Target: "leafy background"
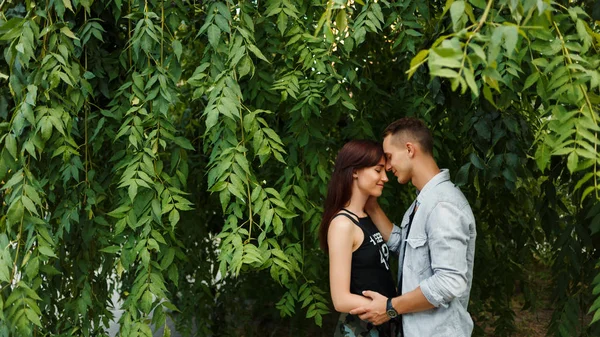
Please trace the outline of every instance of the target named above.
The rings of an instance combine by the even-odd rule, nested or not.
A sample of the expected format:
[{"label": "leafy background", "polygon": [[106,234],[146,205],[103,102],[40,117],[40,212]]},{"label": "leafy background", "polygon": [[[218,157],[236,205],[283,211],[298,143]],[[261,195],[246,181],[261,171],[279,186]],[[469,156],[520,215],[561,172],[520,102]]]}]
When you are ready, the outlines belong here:
[{"label": "leafy background", "polygon": [[[336,318],[329,301],[326,256],[318,250],[317,231],[326,186],[337,150],[347,139],[378,138],[385,125],[401,116],[418,116],[430,125],[436,138],[435,157],[469,198],[478,222],[475,276],[469,308],[476,322],[475,335],[509,336],[516,332],[513,296],[522,296],[524,310],[536,310],[541,297],[537,269],[550,271],[552,316],[546,332],[556,336],[596,336],[600,334],[600,228],[598,126],[600,103],[600,2],[591,0],[417,1],[270,0],[265,1],[5,0],[0,1],[0,199],[0,336],[104,336],[113,314],[112,293],[121,296],[120,336],[151,336],[151,326],[170,334],[166,319],[173,320],[178,331],[201,336],[253,335],[329,335]],[[381,200],[391,218],[399,218],[414,196],[413,188],[391,183]]]}]

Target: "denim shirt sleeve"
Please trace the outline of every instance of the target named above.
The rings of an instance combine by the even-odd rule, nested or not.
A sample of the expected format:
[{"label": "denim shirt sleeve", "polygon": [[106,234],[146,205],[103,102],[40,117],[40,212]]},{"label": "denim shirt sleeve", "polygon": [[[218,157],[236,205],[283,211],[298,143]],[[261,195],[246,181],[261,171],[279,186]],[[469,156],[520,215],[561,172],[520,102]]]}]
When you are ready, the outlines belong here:
[{"label": "denim shirt sleeve", "polygon": [[454,204],[447,202],[439,202],[432,211],[427,222],[431,264],[433,275],[420,283],[421,290],[428,301],[436,307],[446,307],[454,298],[462,295],[468,288],[467,275],[468,271],[467,252],[469,236],[469,221],[465,214]]},{"label": "denim shirt sleeve", "polygon": [[391,252],[398,254],[400,250],[402,234],[402,232],[400,228],[394,224],[393,227],[392,231],[388,240],[386,244]]}]

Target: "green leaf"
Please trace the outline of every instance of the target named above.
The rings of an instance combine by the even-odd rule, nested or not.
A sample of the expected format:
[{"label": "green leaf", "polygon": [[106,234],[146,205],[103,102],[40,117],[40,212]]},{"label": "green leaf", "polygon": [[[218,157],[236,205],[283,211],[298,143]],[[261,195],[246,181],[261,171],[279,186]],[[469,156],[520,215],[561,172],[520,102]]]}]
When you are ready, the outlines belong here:
[{"label": "green leaf", "polygon": [[483,161],[481,160],[477,154],[473,153],[471,153],[470,156],[470,162],[477,168],[481,170],[484,170],[485,168]]},{"label": "green leaf", "polygon": [[129,205],[120,205],[118,208],[108,213],[107,214],[112,217],[119,218],[120,218],[130,210],[131,210],[131,206]]},{"label": "green leaf", "polygon": [[551,59],[547,56],[551,56],[556,54],[562,49],[562,45],[560,39],[555,39],[551,42],[542,41],[538,40],[534,41],[531,45],[531,49],[538,51],[543,55],[546,56],[541,62],[547,62],[548,59]]},{"label": "green leaf", "polygon": [[528,88],[532,85],[537,82],[540,76],[539,72],[535,72],[528,76],[523,87],[523,91],[524,90]]},{"label": "green leaf", "polygon": [[12,268],[12,260],[10,256],[10,254],[6,248],[5,247],[4,251],[0,252],[0,281],[3,281],[9,284],[11,276],[10,271]]},{"label": "green leaf", "polygon": [[48,246],[39,246],[38,249],[39,252],[44,255],[51,257],[57,257],[52,249]]},{"label": "green leaf", "polygon": [[25,208],[32,214],[36,214],[34,215],[39,216],[39,214],[34,204],[31,199],[24,195],[23,195],[21,199]]},{"label": "green leaf", "polygon": [[184,137],[177,137],[173,139],[176,144],[185,149],[193,151],[196,149],[193,147],[188,139]]},{"label": "green leaf", "polygon": [[215,22],[222,32],[230,33],[230,28],[228,20],[223,16],[218,14],[216,15],[215,16]]},{"label": "green leaf", "polygon": [[12,133],[8,133],[10,134],[7,134],[4,141],[5,141],[5,146],[6,148],[13,158],[17,159],[17,145],[15,137]]},{"label": "green leaf", "polygon": [[335,23],[338,30],[338,31],[343,32],[346,30],[347,26],[347,14],[344,8],[338,10],[338,12],[336,16]]},{"label": "green leaf", "polygon": [[20,171],[15,172],[9,180],[4,184],[0,190],[6,190],[11,188],[19,183],[24,179],[24,175],[22,170],[18,170]]},{"label": "green leaf", "polygon": [[12,224],[16,224],[21,222],[24,213],[24,209],[23,204],[21,200],[21,198],[17,198],[10,203],[7,213],[7,217],[8,221]]},{"label": "green leaf", "polygon": [[515,172],[512,168],[508,167],[502,171],[502,173],[503,177],[507,179],[508,181],[515,182],[517,181],[517,177]]},{"label": "green leaf", "polygon": [[179,278],[179,274],[177,264],[171,264],[171,265],[168,270],[168,276],[171,281],[175,284],[178,284]]},{"label": "green leaf", "polygon": [[484,51],[482,47],[472,42],[469,44],[469,48],[471,48],[475,54],[481,61],[485,63],[487,62],[487,58]]},{"label": "green leaf", "polygon": [[111,246],[110,246],[103,248],[98,251],[103,252],[111,254],[114,254],[120,251],[122,247],[113,245]]},{"label": "green leaf", "polygon": [[28,308],[24,310],[27,318],[29,319],[29,321],[38,326],[41,328],[42,328],[42,324],[41,323],[40,318],[32,309]]},{"label": "green leaf", "polygon": [[600,319],[600,310],[596,310],[596,311],[590,323],[589,324],[591,325],[599,321]]},{"label": "green leaf", "polygon": [[288,17],[283,11],[279,13],[277,21],[277,26],[279,30],[281,35],[283,36],[285,31],[287,27],[288,21]]},{"label": "green leaf", "polygon": [[182,52],[182,45],[180,41],[178,40],[172,40],[172,43],[171,43],[173,51],[175,54],[178,61],[180,61]]},{"label": "green leaf", "polygon": [[149,313],[151,309],[153,296],[152,294],[149,290],[145,290],[143,294],[140,301],[140,309],[145,313]]},{"label": "green leaf", "polygon": [[171,248],[168,248],[160,264],[161,269],[165,270],[166,269],[171,265],[174,259],[175,253],[175,249]]},{"label": "green leaf", "polygon": [[238,70],[240,78],[248,74],[252,71],[253,65],[251,58],[249,56],[245,55],[242,59],[240,63],[238,63]]},{"label": "green leaf", "polygon": [[42,139],[47,140],[51,137],[53,127],[49,117],[48,116],[44,116],[40,121],[41,127]]},{"label": "green leaf", "polygon": [[350,110],[357,111],[357,110],[353,103],[349,101],[343,100],[342,101],[341,100],[342,104],[343,105]]},{"label": "green leaf", "polygon": [[322,315],[319,313],[318,312],[315,316],[315,322],[317,326],[322,327]]},{"label": "green leaf", "polygon": [[[491,140],[492,132],[489,122],[483,119],[481,119],[476,122],[474,126],[474,127],[477,132],[477,134],[481,137],[486,140]],[[472,152],[471,156],[475,155]],[[482,168],[477,165],[475,165],[479,168]]]},{"label": "green leaf", "polygon": [[547,144],[543,143],[539,145],[536,151],[535,156],[536,163],[539,169],[543,172],[546,168],[550,162],[551,156],[551,150],[550,148]]},{"label": "green leaf", "polygon": [[464,1],[460,0],[458,1],[454,1],[451,6],[450,8],[450,12],[454,28],[454,32],[459,30],[459,24],[461,19],[465,12],[465,5]]},{"label": "green leaf", "polygon": [[132,179],[128,188],[128,194],[131,201],[134,202],[136,195],[137,195],[138,185],[135,180]]},{"label": "green leaf", "polygon": [[75,12],[73,8],[70,0],[62,0],[63,4],[65,8],[70,10],[74,13]]},{"label": "green leaf", "polygon": [[518,28],[515,26],[511,25],[509,26],[505,26],[503,31],[504,41],[504,45],[508,55],[510,56],[512,54],[516,47],[518,39]]},{"label": "green leaf", "polygon": [[470,162],[465,164],[461,167],[457,173],[455,180],[457,186],[462,186],[467,184],[468,182],[469,175],[469,171],[471,164]]},{"label": "green leaf", "polygon": [[567,166],[570,172],[573,173],[576,171],[579,163],[579,158],[576,152],[577,151],[572,151],[569,155],[567,159]]},{"label": "green leaf", "polygon": [[245,196],[245,185],[242,179],[239,179],[241,178],[234,174],[230,176],[231,178],[231,182],[228,186],[228,189],[230,192],[241,200],[244,200]]},{"label": "green leaf", "polygon": [[207,132],[217,125],[218,122],[219,112],[216,108],[217,107],[212,107],[212,109],[207,109],[206,112],[207,115],[206,120],[206,132]]},{"label": "green leaf", "polygon": [[283,223],[280,217],[276,215],[274,215],[273,218],[272,222],[273,222],[274,231],[275,235],[279,235],[282,233],[283,229]]},{"label": "green leaf", "polygon": [[210,45],[214,48],[216,48],[219,44],[221,33],[221,31],[217,25],[211,24],[208,28],[207,32]]},{"label": "green leaf", "polygon": [[174,209],[170,212],[169,216],[169,220],[171,224],[172,227],[175,227],[179,221],[180,218],[179,213],[176,209]]},{"label": "green leaf", "polygon": [[167,243],[161,233],[156,230],[152,230],[151,232],[151,236],[158,242],[166,245]]},{"label": "green leaf", "polygon": [[593,192],[596,191],[597,194],[598,192],[598,188],[595,187],[597,186],[588,186],[584,191],[582,194],[581,201],[583,202],[588,195]]},{"label": "green leaf", "polygon": [[[79,39],[67,26],[63,26],[60,30],[63,34],[70,38],[75,40],[79,40]],[[67,1],[69,0],[65,0],[63,1]]]},{"label": "green leaf", "polygon": [[486,8],[486,1],[484,0],[470,0],[468,1],[476,7],[483,10],[484,9]]},{"label": "green leaf", "polygon": [[479,89],[476,82],[475,81],[473,72],[468,68],[463,68],[463,73],[467,84],[475,97],[479,96]]},{"label": "green leaf", "polygon": [[429,53],[429,49],[427,49],[419,51],[415,57],[411,59],[410,67],[411,68],[407,71],[408,75],[409,80],[411,76],[415,73],[418,68],[426,59]]},{"label": "green leaf", "polygon": [[254,55],[268,63],[270,63],[267,59],[262,53],[255,45],[249,44],[248,43],[247,47]]},{"label": "green leaf", "polygon": [[458,77],[458,73],[455,71],[451,69],[445,68],[439,68],[435,69],[431,69],[430,74],[432,76],[444,77],[449,78],[454,78]]},{"label": "green leaf", "polygon": [[226,209],[229,205],[229,203],[231,196],[229,189],[225,189],[219,193],[219,197],[222,207],[224,213]]},{"label": "green leaf", "polygon": [[408,29],[404,31],[405,34],[410,36],[417,37],[423,36],[423,34],[413,29]]},{"label": "green leaf", "polygon": [[39,271],[39,259],[36,255],[36,257],[32,258],[27,264],[25,269],[26,273],[30,280],[32,280],[38,275]]}]

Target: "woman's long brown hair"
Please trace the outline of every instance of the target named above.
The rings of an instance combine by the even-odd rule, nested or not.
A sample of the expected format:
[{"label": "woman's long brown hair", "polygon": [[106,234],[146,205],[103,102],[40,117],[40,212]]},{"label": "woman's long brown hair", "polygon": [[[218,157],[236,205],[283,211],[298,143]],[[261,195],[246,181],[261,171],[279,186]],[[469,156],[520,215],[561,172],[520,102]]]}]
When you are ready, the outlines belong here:
[{"label": "woman's long brown hair", "polygon": [[325,202],[323,215],[319,231],[320,247],[328,254],[328,231],[330,223],[334,216],[350,201],[352,192],[353,172],[360,169],[377,165],[384,155],[383,149],[381,144],[370,140],[352,140],[344,145],[337,156],[333,173],[329,182],[327,196]]}]

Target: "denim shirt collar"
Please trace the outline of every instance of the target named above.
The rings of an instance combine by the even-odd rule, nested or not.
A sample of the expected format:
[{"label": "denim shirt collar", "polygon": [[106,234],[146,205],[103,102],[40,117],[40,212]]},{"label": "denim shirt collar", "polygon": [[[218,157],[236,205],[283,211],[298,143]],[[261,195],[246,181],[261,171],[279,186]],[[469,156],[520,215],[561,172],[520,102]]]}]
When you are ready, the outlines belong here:
[{"label": "denim shirt collar", "polygon": [[431,180],[427,182],[421,191],[417,191],[417,199],[416,197],[417,204],[420,204],[427,199],[428,195],[433,188],[439,184],[450,180],[450,175],[448,169],[441,169],[439,173],[434,176]]}]

